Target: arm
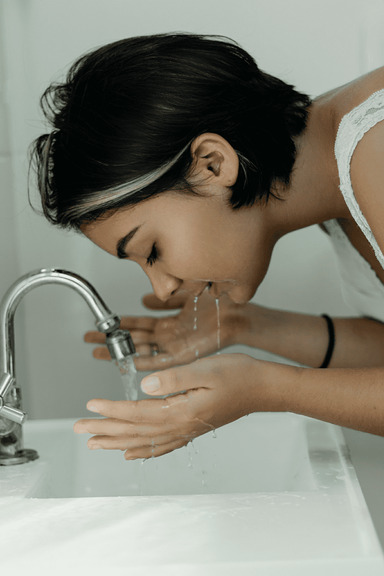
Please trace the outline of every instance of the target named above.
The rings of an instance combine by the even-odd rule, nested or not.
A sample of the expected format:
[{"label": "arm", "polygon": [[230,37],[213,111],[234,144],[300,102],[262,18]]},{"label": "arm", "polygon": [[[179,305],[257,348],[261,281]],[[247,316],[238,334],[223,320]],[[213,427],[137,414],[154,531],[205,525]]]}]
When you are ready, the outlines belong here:
[{"label": "arm", "polygon": [[[237,312],[242,315],[243,320],[237,322],[236,342],[242,344],[262,349],[292,360],[300,364],[316,368],[321,365],[328,345],[328,332],[325,320],[320,316],[315,316],[265,308],[250,304]],[[384,366],[384,324],[369,318],[333,318],[335,329],[335,346],[330,367],[335,368],[343,367],[347,368],[377,366]]]},{"label": "arm", "polygon": [[[215,302],[211,296],[205,294],[199,298],[197,330],[193,330],[195,315],[193,299],[174,299],[165,304],[160,302],[152,295],[146,297],[144,301],[151,309],[182,308],[176,315],[165,317],[122,317],[122,327],[131,331],[139,356],[135,360],[137,369],[144,371],[161,369],[194,361],[198,349],[200,357],[217,352],[217,314]],[[300,364],[316,368],[321,365],[328,345],[328,332],[325,320],[321,317],[266,308],[252,303],[238,305],[223,297],[220,301],[220,338],[223,349],[237,343],[264,350],[292,360]],[[330,367],[357,367],[382,365],[384,360],[384,324],[368,318],[334,318],[336,341]],[[88,332],[85,337],[87,342],[103,344],[105,337],[98,332]],[[103,346],[94,350],[94,357],[110,359],[107,347]],[[153,357],[149,355],[151,342],[159,346],[161,353]]]},{"label": "arm", "polygon": [[297,368],[295,373],[286,366],[281,365],[276,368],[280,375],[280,382],[285,381],[285,389],[283,393],[284,405],[288,411],[312,417],[339,425],[379,435],[384,436],[384,368],[339,369],[321,370],[314,370],[302,368]]},{"label": "arm", "polygon": [[384,368],[318,370],[260,361],[243,354],[224,354],[219,356],[203,359],[188,365],[169,369],[143,378],[142,387],[147,393],[153,395],[173,394],[165,398],[154,398],[134,402],[93,399],[88,404],[88,409],[107,418],[81,420],[75,424],[75,432],[93,434],[87,445],[92,449],[115,449],[124,450],[126,459],[145,458],[162,455],[187,444],[196,437],[253,412],[266,411],[288,411],[316,418],[340,425],[384,436]]}]

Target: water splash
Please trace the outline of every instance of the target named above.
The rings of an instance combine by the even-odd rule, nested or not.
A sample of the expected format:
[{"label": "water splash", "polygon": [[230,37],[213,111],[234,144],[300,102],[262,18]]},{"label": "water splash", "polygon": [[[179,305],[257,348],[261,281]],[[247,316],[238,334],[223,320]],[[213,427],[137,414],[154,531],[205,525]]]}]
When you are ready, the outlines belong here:
[{"label": "water splash", "polygon": [[127,400],[134,401],[138,400],[138,395],[139,387],[136,368],[133,359],[132,355],[116,362],[119,368],[125,397]]}]

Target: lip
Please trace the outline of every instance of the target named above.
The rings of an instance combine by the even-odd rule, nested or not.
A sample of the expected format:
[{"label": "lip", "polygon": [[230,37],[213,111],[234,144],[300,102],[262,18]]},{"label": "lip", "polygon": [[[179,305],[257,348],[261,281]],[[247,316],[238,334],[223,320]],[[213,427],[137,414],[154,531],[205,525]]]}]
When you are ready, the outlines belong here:
[{"label": "lip", "polygon": [[222,296],[230,294],[232,288],[236,287],[236,281],[231,279],[232,280],[225,280],[218,282],[205,280],[204,282],[205,284],[202,289],[192,293],[195,298],[201,296],[205,290],[215,298],[219,298]]},{"label": "lip", "polygon": [[205,290],[210,291],[210,289],[212,286],[212,282],[207,282],[203,287],[203,288],[198,291],[192,293],[193,297],[196,298],[200,297]]}]

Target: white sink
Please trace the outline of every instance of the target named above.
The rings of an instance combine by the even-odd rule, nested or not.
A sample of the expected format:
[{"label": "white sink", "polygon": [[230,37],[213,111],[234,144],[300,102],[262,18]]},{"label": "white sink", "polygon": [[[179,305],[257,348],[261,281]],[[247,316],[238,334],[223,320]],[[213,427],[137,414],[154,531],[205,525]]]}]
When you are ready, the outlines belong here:
[{"label": "white sink", "polygon": [[356,477],[348,457],[342,433],[338,427],[294,414],[272,413],[262,413],[251,415],[199,438],[187,446],[162,457],[146,460],[126,461],[120,451],[89,450],[86,445],[87,436],[73,433],[74,420],[51,420],[29,421],[24,427],[24,447],[38,450],[39,460],[22,465],[0,468],[1,491],[30,497],[57,498],[173,495],[263,493],[304,493],[308,496],[320,493],[349,493],[352,485],[359,489]]},{"label": "white sink", "polygon": [[[27,464],[0,468],[0,529],[4,534],[3,568],[13,569],[17,558],[18,573],[29,570],[31,564],[49,573],[57,558],[61,558],[63,575],[79,570],[79,558],[83,558],[82,569],[100,575],[111,569],[111,557],[120,571],[115,573],[172,575],[177,574],[210,576],[239,575],[321,576],[325,573],[336,576],[381,576],[384,572],[383,556],[340,429],[332,425],[296,415],[279,413],[251,415],[194,441],[193,445],[157,459],[127,462],[119,451],[88,451],[85,436],[72,433],[74,420],[29,421],[24,427],[25,447],[38,450],[41,458]],[[104,544],[95,550],[95,540]]]},{"label": "white sink", "polygon": [[[86,445],[87,436],[74,434],[72,430],[74,420],[32,421],[25,426],[24,438],[25,446],[36,449],[40,456],[39,460],[23,466],[35,473],[40,470],[28,495],[35,497],[65,497],[211,494],[269,492],[307,492],[319,489],[319,484],[339,482],[344,473],[333,428],[321,423],[289,414],[260,414],[250,416],[197,439],[187,447],[173,452],[160,458],[146,460],[126,461],[120,451],[90,451]],[[341,468],[330,478],[328,466],[336,461]]]}]

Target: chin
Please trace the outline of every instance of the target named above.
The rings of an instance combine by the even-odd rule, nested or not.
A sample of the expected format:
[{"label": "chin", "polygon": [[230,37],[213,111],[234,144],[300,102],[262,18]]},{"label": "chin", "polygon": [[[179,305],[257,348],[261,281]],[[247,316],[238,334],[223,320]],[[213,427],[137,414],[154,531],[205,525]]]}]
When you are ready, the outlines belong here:
[{"label": "chin", "polygon": [[252,299],[256,292],[256,289],[245,287],[237,287],[231,291],[227,294],[232,301],[236,304],[246,304]]}]

